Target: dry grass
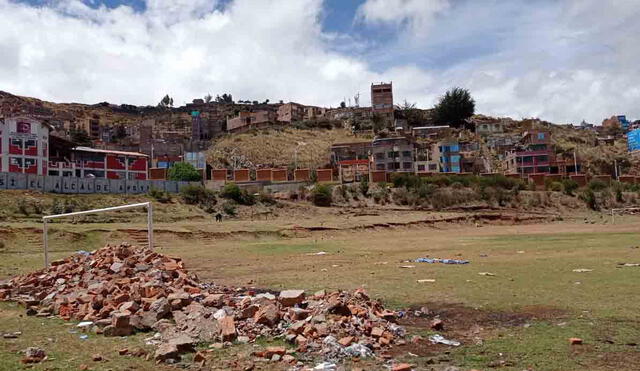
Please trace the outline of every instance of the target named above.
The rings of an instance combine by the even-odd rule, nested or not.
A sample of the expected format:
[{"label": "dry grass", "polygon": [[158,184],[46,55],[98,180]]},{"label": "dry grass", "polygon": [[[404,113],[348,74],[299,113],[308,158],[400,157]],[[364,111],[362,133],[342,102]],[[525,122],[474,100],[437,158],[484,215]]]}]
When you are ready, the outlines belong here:
[{"label": "dry grass", "polygon": [[246,133],[226,136],[215,143],[209,153],[209,162],[216,166],[230,166],[237,159],[239,167],[247,167],[251,168],[258,164],[282,167],[293,166],[296,148],[298,148],[297,162],[299,167],[317,168],[328,163],[330,159],[330,147],[333,143],[370,140],[372,138],[356,137],[348,131],[343,129],[314,129],[302,130],[290,128],[274,129],[258,130]]}]

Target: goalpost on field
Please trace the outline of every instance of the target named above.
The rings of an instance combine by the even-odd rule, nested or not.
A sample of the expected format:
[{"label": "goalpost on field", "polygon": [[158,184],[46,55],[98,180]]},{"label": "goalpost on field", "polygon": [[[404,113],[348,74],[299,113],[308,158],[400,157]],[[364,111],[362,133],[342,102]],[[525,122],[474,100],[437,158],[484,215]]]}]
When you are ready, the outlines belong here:
[{"label": "goalpost on field", "polygon": [[640,208],[634,207],[629,207],[625,208],[611,209],[611,224],[615,224],[615,215],[618,214],[622,215],[626,212],[634,213],[640,213]]},{"label": "goalpost on field", "polygon": [[147,207],[147,215],[148,233],[147,235],[149,248],[153,250],[153,207],[151,202],[147,202],[143,203],[139,203],[119,206],[100,209],[96,209],[84,211],[53,215],[43,216],[43,232],[44,258],[45,268],[49,267],[48,248],[48,221],[53,219],[66,217],[100,213],[105,212],[121,210],[142,207]]}]

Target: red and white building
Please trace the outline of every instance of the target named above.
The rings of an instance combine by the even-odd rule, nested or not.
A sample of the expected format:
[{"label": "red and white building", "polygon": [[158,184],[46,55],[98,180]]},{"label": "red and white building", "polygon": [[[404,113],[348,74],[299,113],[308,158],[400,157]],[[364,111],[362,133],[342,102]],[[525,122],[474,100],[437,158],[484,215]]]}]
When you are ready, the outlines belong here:
[{"label": "red and white building", "polygon": [[0,119],[0,171],[7,172],[41,175],[47,175],[49,133],[53,130],[52,126],[34,119],[25,117],[14,117],[12,118]]},{"label": "red and white building", "polygon": [[91,177],[96,178],[118,179],[127,180],[148,180],[148,156],[143,153],[119,151],[97,149],[86,147],[76,147],[71,150],[71,159],[68,161],[58,161],[49,163],[49,171],[48,175],[55,176],[69,176],[83,178]]}]

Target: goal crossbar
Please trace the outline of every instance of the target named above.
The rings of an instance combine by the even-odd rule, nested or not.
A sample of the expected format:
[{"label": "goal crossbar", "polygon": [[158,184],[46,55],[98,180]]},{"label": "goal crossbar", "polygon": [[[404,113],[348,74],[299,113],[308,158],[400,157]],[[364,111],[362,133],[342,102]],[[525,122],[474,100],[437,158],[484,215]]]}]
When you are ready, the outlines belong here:
[{"label": "goal crossbar", "polygon": [[147,225],[148,229],[147,234],[149,248],[153,250],[153,207],[151,202],[146,202],[144,203],[140,203],[97,209],[75,212],[61,214],[42,216],[43,224],[43,232],[44,258],[45,268],[49,267],[48,248],[48,221],[58,218],[83,215],[91,214],[128,209],[143,207],[147,207]]}]

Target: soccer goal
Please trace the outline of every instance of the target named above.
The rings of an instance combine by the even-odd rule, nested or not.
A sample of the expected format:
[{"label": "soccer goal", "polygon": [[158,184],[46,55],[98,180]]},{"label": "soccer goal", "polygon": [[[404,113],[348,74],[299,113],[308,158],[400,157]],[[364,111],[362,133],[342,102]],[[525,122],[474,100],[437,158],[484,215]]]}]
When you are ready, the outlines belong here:
[{"label": "soccer goal", "polygon": [[629,207],[625,208],[611,209],[611,224],[615,224],[615,214],[619,215],[630,214],[634,215],[635,214],[640,214],[640,208],[634,207]]},{"label": "soccer goal", "polygon": [[153,207],[151,202],[147,202],[143,203],[139,203],[119,206],[100,209],[96,209],[84,211],[53,215],[43,216],[43,232],[44,258],[45,268],[49,267],[48,246],[48,221],[59,218],[92,214],[96,214],[106,212],[129,209],[143,207],[147,208],[147,213],[148,233],[147,235],[149,248],[153,250]]}]

